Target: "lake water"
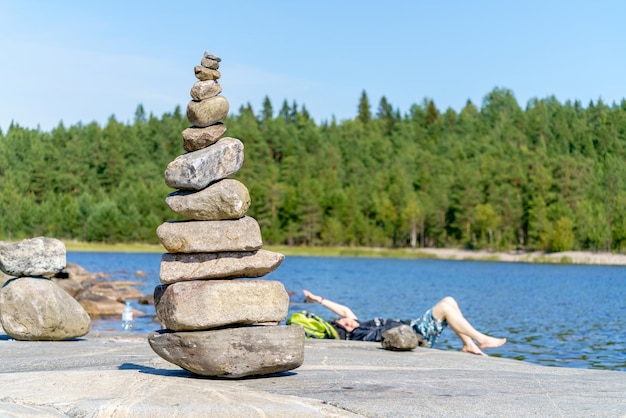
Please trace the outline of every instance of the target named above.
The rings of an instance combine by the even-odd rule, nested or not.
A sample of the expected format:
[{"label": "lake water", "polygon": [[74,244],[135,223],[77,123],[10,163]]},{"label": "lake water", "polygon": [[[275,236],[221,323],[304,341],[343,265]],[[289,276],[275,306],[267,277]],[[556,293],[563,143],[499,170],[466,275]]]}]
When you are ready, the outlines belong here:
[{"label": "lake water", "polygon": [[[555,265],[419,259],[338,258],[289,256],[277,270],[263,278],[281,281],[291,294],[290,313],[306,309],[332,319],[332,314],[317,304],[304,303],[301,289],[307,289],[326,298],[350,306],[360,319],[377,316],[409,319],[418,316],[444,296],[454,296],[468,319],[478,330],[497,337],[507,337],[508,343],[499,349],[489,350],[487,354],[550,366],[626,371],[626,267]],[[69,252],[66,260],[78,264],[92,272],[104,272],[112,274],[111,280],[140,280],[146,283],[140,290],[150,294],[158,283],[161,253],[91,253]],[[144,332],[160,329],[160,324],[153,320],[154,306],[133,305],[148,315],[135,319],[134,330]],[[452,330],[446,329],[437,343],[435,348],[459,350],[462,345]],[[93,330],[121,329],[121,318],[93,320]],[[146,272],[148,278],[136,278],[136,270]]]}]

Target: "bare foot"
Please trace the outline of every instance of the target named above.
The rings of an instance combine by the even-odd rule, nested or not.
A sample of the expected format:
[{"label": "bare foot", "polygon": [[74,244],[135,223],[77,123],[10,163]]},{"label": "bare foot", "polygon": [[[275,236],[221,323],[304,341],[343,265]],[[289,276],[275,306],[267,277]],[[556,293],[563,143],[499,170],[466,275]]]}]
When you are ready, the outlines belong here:
[{"label": "bare foot", "polygon": [[486,336],[486,337],[483,341],[479,342],[479,345],[480,349],[494,348],[498,348],[506,343],[506,338],[496,338],[488,336]]},{"label": "bare foot", "polygon": [[481,351],[472,341],[471,344],[467,344],[463,346],[462,350],[463,352],[482,356],[486,356],[486,354]]}]

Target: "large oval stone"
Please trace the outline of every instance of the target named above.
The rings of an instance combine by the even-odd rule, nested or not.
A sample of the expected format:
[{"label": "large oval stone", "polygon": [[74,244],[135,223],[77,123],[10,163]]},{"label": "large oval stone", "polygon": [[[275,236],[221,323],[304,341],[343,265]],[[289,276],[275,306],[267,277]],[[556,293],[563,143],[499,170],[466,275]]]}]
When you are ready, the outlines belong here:
[{"label": "large oval stone", "polygon": [[89,332],[91,321],[89,316],[79,303],[50,279],[42,278],[24,277],[10,280],[0,289],[0,322],[4,330],[8,335],[17,340],[64,340],[84,336]]},{"label": "large oval stone", "polygon": [[267,280],[194,280],[156,286],[154,293],[154,300],[157,317],[168,329],[176,331],[188,331],[203,330],[236,324],[277,323],[285,319],[288,311],[289,297],[282,283],[277,281]]},{"label": "large oval stone", "polygon": [[238,219],[245,215],[250,206],[250,197],[248,189],[239,181],[232,179],[224,179],[212,184],[203,190],[195,192],[191,191],[180,191],[174,192],[167,196],[165,200],[170,209],[174,212],[188,218],[198,220],[219,220]]},{"label": "large oval stone", "polygon": [[226,126],[223,123],[219,122],[204,128],[190,127],[182,131],[183,142],[183,146],[186,151],[190,152],[205,148],[217,142],[227,130]]},{"label": "large oval stone", "polygon": [[198,253],[232,251],[254,251],[262,248],[262,238],[259,225],[254,218],[246,216],[236,220],[210,221],[171,221],[160,225],[157,229],[157,235],[162,245],[171,253]]},{"label": "large oval stone", "polygon": [[66,249],[64,243],[58,239],[43,237],[36,237],[38,238],[27,239],[17,242],[0,242],[0,270],[9,275],[17,277],[51,275],[62,271],[66,265]]},{"label": "large oval stone", "polygon": [[244,147],[242,142],[236,138],[224,137],[211,146],[200,150],[183,154],[168,164],[164,174],[166,184],[170,187],[177,189],[190,190],[199,190],[203,189],[213,182],[220,180],[238,172],[244,161]]},{"label": "large oval stone", "polygon": [[229,104],[227,100],[224,96],[219,95],[200,101],[192,101],[188,103],[187,110],[187,118],[191,124],[197,127],[204,127],[209,126],[224,119],[227,115],[229,110]]},{"label": "large oval stone", "polygon": [[247,326],[235,328],[193,332],[180,332],[158,331],[149,334],[148,341],[154,352],[167,361],[197,375],[214,377],[235,378],[284,372],[301,366],[304,360],[304,332],[302,327],[286,326]]},{"label": "large oval stone", "polygon": [[257,251],[248,252],[190,253],[191,254],[177,253],[166,253],[162,255],[160,267],[160,281],[165,284],[169,284],[181,281],[208,279],[251,278],[261,277],[277,269],[284,259],[284,255],[279,253],[261,249]]}]

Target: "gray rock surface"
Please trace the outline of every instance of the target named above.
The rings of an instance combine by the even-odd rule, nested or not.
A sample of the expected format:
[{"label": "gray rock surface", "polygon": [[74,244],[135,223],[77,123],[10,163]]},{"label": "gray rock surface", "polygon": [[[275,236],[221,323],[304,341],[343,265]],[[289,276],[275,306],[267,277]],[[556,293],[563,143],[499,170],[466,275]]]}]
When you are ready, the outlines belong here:
[{"label": "gray rock surface", "polygon": [[193,280],[195,281],[178,282],[168,285],[160,285],[155,288],[154,295],[154,300],[157,317],[167,329],[177,331],[196,331],[231,325],[267,323],[277,323],[285,319],[288,311],[289,298],[284,286],[281,282],[269,280]]},{"label": "gray rock surface", "polygon": [[222,91],[222,87],[217,81],[213,80],[208,80],[206,81],[199,81],[194,84],[190,90],[190,94],[194,101],[199,101],[204,100],[218,95]]},{"label": "gray rock surface", "polygon": [[166,184],[174,189],[191,190],[199,190],[203,189],[213,182],[223,179],[238,172],[244,162],[244,147],[242,142],[236,138],[224,137],[211,146],[179,156],[168,164],[164,174]]},{"label": "gray rock surface", "polygon": [[405,351],[414,349],[419,346],[420,339],[423,340],[423,337],[414,332],[410,326],[406,325],[401,325],[399,326],[385,331],[382,335],[381,343],[382,347],[388,350]]},{"label": "gray rock surface", "polygon": [[91,320],[89,316],[79,303],[50,279],[42,278],[23,277],[10,280],[0,289],[0,322],[7,334],[18,340],[63,340],[85,336],[90,330]]},{"label": "gray rock surface", "polygon": [[209,59],[212,60],[219,62],[221,62],[221,58],[218,56],[208,51],[205,51],[203,54],[203,58]]},{"label": "gray rock surface", "polygon": [[17,277],[51,275],[60,272],[66,265],[66,249],[64,243],[58,239],[43,237],[36,237],[38,238],[27,239],[17,242],[0,242],[0,270],[9,275]]},{"label": "gray rock surface", "polygon": [[220,72],[216,70],[214,70],[204,67],[200,65],[201,66],[195,66],[194,69],[195,77],[199,80],[203,81],[208,80],[216,80],[220,78],[221,76]]},{"label": "gray rock surface", "polygon": [[190,127],[182,131],[183,143],[183,147],[186,151],[190,152],[205,148],[217,142],[227,130],[226,126],[222,122],[218,122],[205,128]]},{"label": "gray rock surface", "polygon": [[148,338],[149,344],[156,353],[164,359],[186,370],[199,375],[232,378],[239,378],[247,376],[264,375],[288,371],[298,367],[304,362],[304,335],[302,327],[278,326],[248,326],[208,331],[192,332],[175,332],[159,331],[151,333]]},{"label": "gray rock surface", "polygon": [[196,253],[238,251],[255,251],[262,248],[262,240],[260,228],[255,219],[248,216],[235,220],[211,221],[173,221],[164,223],[157,228],[157,235],[161,243],[169,253]]},{"label": "gray rock surface", "polygon": [[165,284],[169,284],[181,281],[204,279],[253,278],[262,277],[278,268],[284,259],[284,254],[260,249],[256,251],[246,251],[210,253],[166,253],[162,255],[160,267],[160,281]]},{"label": "gray rock surface", "polygon": [[250,206],[250,197],[248,189],[239,181],[232,179],[224,179],[210,185],[206,188],[199,191],[180,191],[174,192],[167,196],[165,200],[170,209],[174,212],[190,219],[199,220],[223,220],[238,219],[245,215]]},{"label": "gray rock surface", "polygon": [[623,418],[626,414],[626,379],[624,372],[540,366],[521,361],[469,355],[455,350],[417,348],[411,351],[399,352],[382,350],[379,343],[330,340],[305,340],[304,363],[292,371],[256,378],[243,379],[199,378],[155,354],[143,333],[92,331],[83,340],[55,342],[13,341],[0,330],[0,417],[106,417],[116,418],[139,417],[160,418],[183,417],[244,417],[257,416],[280,417],[586,417],[593,416]]},{"label": "gray rock surface", "polygon": [[229,109],[229,104],[227,100],[224,96],[219,95],[200,101],[190,101],[187,106],[187,118],[191,124],[197,127],[206,127],[222,120],[227,116]]}]

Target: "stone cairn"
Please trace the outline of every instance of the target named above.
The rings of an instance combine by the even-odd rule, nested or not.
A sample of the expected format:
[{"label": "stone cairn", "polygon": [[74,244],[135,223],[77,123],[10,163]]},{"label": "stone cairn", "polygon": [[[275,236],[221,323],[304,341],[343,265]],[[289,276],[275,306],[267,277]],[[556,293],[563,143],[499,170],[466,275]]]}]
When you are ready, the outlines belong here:
[{"label": "stone cairn", "polygon": [[275,270],[283,261],[284,255],[262,249],[261,230],[255,219],[245,215],[250,205],[249,191],[240,181],[228,178],[240,170],[244,157],[244,146],[239,139],[222,136],[227,129],[222,122],[229,110],[228,101],[221,94],[219,65],[222,59],[206,51],[199,66],[194,68],[197,81],[190,90],[192,99],[187,106],[187,117],[192,126],[182,131],[184,153],[169,163],[164,173],[166,185],[177,190],[166,197],[166,202],[172,211],[190,219],[163,223],[157,229],[157,236],[167,251],[161,258],[160,281],[154,292],[156,314],[165,329],[150,333],[148,340],[153,350],[164,359],[198,375],[231,378],[278,373],[297,368],[302,364],[304,355],[304,334],[302,328],[278,325],[287,317],[289,297],[281,281],[255,280]]},{"label": "stone cairn", "polygon": [[66,268],[66,249],[64,243],[54,238],[37,237],[14,243],[0,242],[0,270],[9,277],[0,277],[0,323],[6,334],[17,340],[65,340],[85,336],[90,330],[91,320],[84,308],[71,296],[50,278]]}]

